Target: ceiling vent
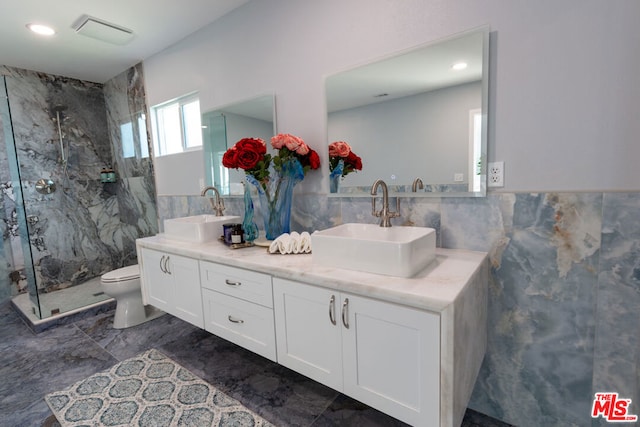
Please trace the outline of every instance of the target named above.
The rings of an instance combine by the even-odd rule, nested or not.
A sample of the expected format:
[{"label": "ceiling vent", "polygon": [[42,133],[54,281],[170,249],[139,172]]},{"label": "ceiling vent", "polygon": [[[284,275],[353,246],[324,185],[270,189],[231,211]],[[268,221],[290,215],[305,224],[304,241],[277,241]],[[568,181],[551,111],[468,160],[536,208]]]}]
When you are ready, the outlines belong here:
[{"label": "ceiling vent", "polygon": [[73,27],[76,31],[76,33],[102,41],[117,45],[124,45],[131,41],[133,37],[133,31],[125,28],[88,15],[82,15]]}]

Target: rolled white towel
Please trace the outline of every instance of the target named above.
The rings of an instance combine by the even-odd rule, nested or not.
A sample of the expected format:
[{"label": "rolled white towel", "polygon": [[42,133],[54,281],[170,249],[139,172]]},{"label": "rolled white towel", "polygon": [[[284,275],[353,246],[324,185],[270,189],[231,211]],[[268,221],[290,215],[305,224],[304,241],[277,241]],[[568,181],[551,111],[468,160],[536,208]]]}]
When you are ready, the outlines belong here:
[{"label": "rolled white towel", "polygon": [[300,253],[310,253],[311,251],[311,238],[309,233],[305,231],[305,232],[301,233],[300,236]]},{"label": "rolled white towel", "polygon": [[296,254],[300,253],[300,234],[294,231],[290,233],[291,244],[290,242],[290,245],[291,253]]},{"label": "rolled white towel", "polygon": [[271,244],[269,248],[269,253],[275,253],[279,252],[283,254],[287,253],[288,247],[289,247],[290,237],[288,233],[284,233],[275,239]]},{"label": "rolled white towel", "polygon": [[273,253],[272,254],[279,252],[279,242],[276,238],[276,240],[272,241],[269,247],[269,253]]},{"label": "rolled white towel", "polygon": [[294,253],[297,243],[295,239],[290,235],[289,235],[285,242],[285,248],[286,252],[285,253],[289,254]]},{"label": "rolled white towel", "polygon": [[294,231],[291,234],[287,233],[282,234],[272,242],[268,249],[269,253],[294,254],[311,253],[311,238],[309,232],[298,233]]},{"label": "rolled white towel", "polygon": [[278,247],[279,251],[281,254],[285,254],[289,253],[290,249],[290,244],[291,240],[289,234],[285,233],[281,235],[275,240],[278,242]]}]

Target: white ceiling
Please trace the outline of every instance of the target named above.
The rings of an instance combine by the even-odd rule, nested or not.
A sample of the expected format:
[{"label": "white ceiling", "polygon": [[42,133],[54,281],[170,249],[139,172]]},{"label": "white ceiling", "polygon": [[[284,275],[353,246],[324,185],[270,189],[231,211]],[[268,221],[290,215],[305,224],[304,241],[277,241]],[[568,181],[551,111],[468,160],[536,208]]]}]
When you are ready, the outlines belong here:
[{"label": "white ceiling", "polygon": [[[0,64],[95,82],[103,83],[134,65],[182,39],[250,0],[0,0]],[[119,46],[75,33],[74,26],[82,15],[88,15],[133,31],[134,37],[127,45]],[[46,24],[54,28],[57,33],[48,39],[34,34],[25,27],[30,23]]]}]

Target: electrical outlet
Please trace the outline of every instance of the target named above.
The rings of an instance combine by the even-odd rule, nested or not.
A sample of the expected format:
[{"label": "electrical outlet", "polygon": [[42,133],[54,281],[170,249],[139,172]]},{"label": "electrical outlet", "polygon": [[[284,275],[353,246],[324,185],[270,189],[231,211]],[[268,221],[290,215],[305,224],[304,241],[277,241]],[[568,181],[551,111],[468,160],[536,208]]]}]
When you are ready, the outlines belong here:
[{"label": "electrical outlet", "polygon": [[504,162],[501,161],[497,162],[489,162],[488,165],[487,180],[488,178],[488,187],[504,187]]}]

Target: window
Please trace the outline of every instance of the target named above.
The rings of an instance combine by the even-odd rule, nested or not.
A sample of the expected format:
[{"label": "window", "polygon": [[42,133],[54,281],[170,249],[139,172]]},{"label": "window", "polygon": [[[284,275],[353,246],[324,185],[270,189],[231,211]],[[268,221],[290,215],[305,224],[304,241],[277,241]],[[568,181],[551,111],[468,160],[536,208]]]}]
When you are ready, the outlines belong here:
[{"label": "window", "polygon": [[160,156],[184,152],[189,150],[198,149],[202,146],[202,136],[199,101],[197,95],[189,95],[166,103],[151,107],[153,128],[154,144],[156,155]]},{"label": "window", "polygon": [[134,121],[122,123],[120,129],[122,148],[124,158],[145,158],[149,157],[146,123],[146,117],[144,113],[139,113]]}]

